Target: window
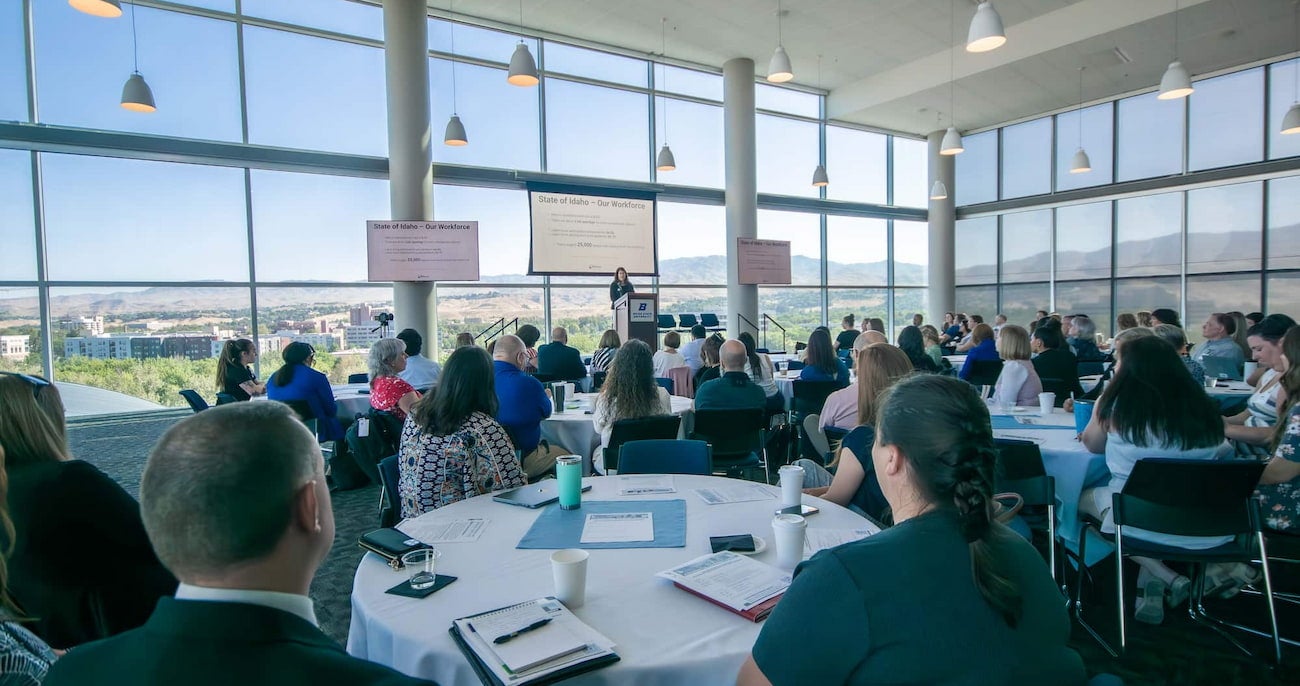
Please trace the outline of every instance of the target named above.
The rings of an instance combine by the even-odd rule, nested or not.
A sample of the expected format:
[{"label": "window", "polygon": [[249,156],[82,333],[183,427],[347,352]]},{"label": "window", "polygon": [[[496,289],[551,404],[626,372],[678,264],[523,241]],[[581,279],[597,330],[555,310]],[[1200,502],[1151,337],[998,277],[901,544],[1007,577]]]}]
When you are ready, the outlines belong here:
[{"label": "window", "polygon": [[547,148],[547,171],[596,177],[648,181],[650,167],[648,107],[648,95],[582,84],[549,77],[545,83]]},{"label": "window", "polygon": [[257,280],[263,282],[288,281],[366,281],[367,275],[365,221],[391,217],[387,181],[379,180],[272,171],[255,170],[251,172],[252,208]]},{"label": "window", "polygon": [[1117,182],[1180,173],[1183,169],[1184,111],[1185,99],[1158,100],[1156,92],[1120,100],[1118,104],[1118,130],[1117,134],[1118,164]]},{"label": "window", "polygon": [[0,340],[0,371],[4,371],[43,375],[40,337],[41,333],[38,293],[37,288],[22,288],[0,287],[0,336],[6,337]]},{"label": "window", "polygon": [[7,96],[0,100],[0,120],[28,121],[28,111],[24,25],[24,5],[20,2],[8,2],[0,10],[0,92]]},{"label": "window", "polygon": [[[1258,273],[1235,275],[1219,275],[1187,277],[1187,290],[1186,318],[1183,324],[1190,340],[1197,341],[1203,340],[1199,326],[1214,312],[1240,311],[1245,312],[1258,311],[1261,306],[1261,279]],[[1285,312],[1272,308],[1271,312]]]},{"label": "window", "polygon": [[928,167],[928,143],[924,141],[892,137],[893,151],[893,176],[892,180],[893,204],[897,206],[912,207],[927,207],[929,202]]},{"label": "window", "polygon": [[647,87],[647,62],[645,61],[598,51],[547,41],[545,45],[545,68],[547,72],[559,73],[634,86],[643,88]]},{"label": "window", "polygon": [[726,284],[726,274],[728,249],[726,238],[724,207],[668,202],[659,202],[657,206],[658,250],[661,284]]},{"label": "window", "polygon": [[1188,157],[1189,171],[1259,161],[1263,158],[1264,88],[1264,73],[1261,67],[1196,82],[1194,93],[1188,98],[1190,127]]},{"label": "window", "polygon": [[955,157],[955,203],[960,206],[994,201],[998,200],[998,131],[994,130],[978,134],[963,137],[964,152]]},{"label": "window", "polygon": [[539,118],[538,114],[539,102],[536,89],[520,88],[507,83],[505,70],[460,63],[456,65],[456,93],[453,99],[452,63],[446,60],[430,59],[431,116],[434,135],[441,136],[454,107],[466,128],[469,146],[447,146],[437,139],[433,146],[434,162],[538,171],[540,169]]},{"label": "window", "polygon": [[886,160],[888,138],[884,135],[836,126],[826,126],[826,167],[832,182],[826,187],[827,198],[832,199],[883,204],[887,202],[887,188],[888,182]]},{"label": "window", "polygon": [[[565,327],[569,339],[567,344],[586,354],[593,354],[604,331],[611,328],[612,320],[609,309],[608,289],[602,285],[584,288],[551,288],[550,293],[550,314],[552,327]],[[543,330],[544,340],[551,340],[539,321],[537,327]]]},{"label": "window", "polygon": [[1273,159],[1300,155],[1300,135],[1292,134],[1284,135],[1280,133],[1282,120],[1292,105],[1300,101],[1300,81],[1297,81],[1297,69],[1300,65],[1300,60],[1293,59],[1285,62],[1275,63],[1269,67],[1269,114],[1267,127],[1268,135],[1268,158]]},{"label": "window", "polygon": [[986,217],[977,219],[959,220],[955,226],[955,284],[959,286],[973,284],[997,283],[998,274],[998,221],[996,217]]},{"label": "window", "polygon": [[1128,312],[1151,311],[1157,308],[1168,308],[1180,313],[1182,306],[1179,277],[1168,277],[1164,278],[1154,278],[1120,279],[1115,282],[1116,312]]},{"label": "window", "polygon": [[285,23],[316,28],[338,33],[349,34],[377,40],[384,40],[382,8],[349,0],[242,0],[241,10],[244,15],[268,19]]},{"label": "window", "polygon": [[[1108,184],[1113,181],[1113,104],[1109,102],[1083,109],[1082,114],[1077,110],[1056,115],[1056,188],[1057,192],[1073,189]],[[1091,172],[1071,173],[1072,159],[1079,146],[1081,141],[1091,164]],[[1082,130],[1079,126],[1082,118]]]},{"label": "window", "polygon": [[[507,66],[521,38],[516,34],[506,33],[462,23],[455,23],[455,55],[469,57],[497,62]],[[429,48],[434,51],[451,54],[452,23],[445,20],[430,18],[428,22]],[[523,39],[535,61],[539,59],[539,42],[533,38]]]},{"label": "window", "polygon": [[1261,265],[1262,183],[1247,183],[1192,190],[1188,192],[1187,228],[1187,272],[1192,273],[1219,272],[1241,270],[1258,270]]},{"label": "window", "polygon": [[899,288],[894,290],[894,313],[893,334],[890,340],[896,342],[898,334],[903,328],[911,324],[913,315],[920,314],[924,317],[928,311],[928,290],[923,288]]},{"label": "window", "polygon": [[819,197],[818,188],[811,185],[813,171],[819,162],[819,143],[818,124],[769,115],[757,114],[756,119],[756,143],[757,189],[759,193],[767,193],[809,197]]},{"label": "window", "polygon": [[1300,313],[1300,272],[1282,272],[1280,273],[1268,273],[1267,278],[1267,312],[1293,314]]},{"label": "window", "polygon": [[1047,280],[1050,276],[1052,214],[1050,210],[1040,210],[1002,215],[1002,233],[1001,278],[1003,283],[1030,280]]},{"label": "window", "polygon": [[[820,290],[815,288],[788,288],[759,286],[758,291],[760,320],[764,314],[771,316],[777,324],[764,320],[755,323],[760,328],[755,337],[759,347],[775,351],[787,351],[792,353],[796,342],[806,341],[812,330],[823,323]],[[741,331],[750,330],[742,321]],[[881,316],[885,313],[882,301]],[[785,329],[784,333],[777,325]]]},{"label": "window", "polygon": [[[74,11],[64,2],[33,2],[34,17],[36,79],[40,118],[43,123],[174,136],[235,141],[242,140],[235,23],[136,6],[124,8],[128,15],[116,23]],[[129,14],[137,11],[139,69],[153,90],[158,110],[146,115],[119,107],[122,87],[131,72],[132,48]],[[7,93],[22,93],[26,87],[17,87]]]},{"label": "window", "polygon": [[[433,190],[436,219],[457,220],[475,220],[479,221],[480,251],[480,281],[487,283],[541,283],[542,277],[527,275],[530,245],[530,218],[527,193],[519,190],[484,188],[435,184]],[[601,278],[595,282],[607,283],[609,279]]]},{"label": "window", "polygon": [[827,216],[827,259],[828,283],[834,285],[888,285],[887,220],[837,216]]},{"label": "window", "polygon": [[1294,200],[1300,196],[1300,175],[1285,178],[1268,181],[1267,187],[1269,208],[1268,219],[1268,251],[1269,261],[1268,268],[1272,269],[1300,267],[1300,204]]},{"label": "window", "polygon": [[757,214],[757,238],[763,239],[791,241],[791,269],[792,283],[796,285],[821,285],[820,217],[816,214],[767,210],[760,209]]},{"label": "window", "polygon": [[818,118],[820,114],[821,97],[815,94],[761,83],[755,83],[755,105],[757,109],[791,114],[811,118]]},{"label": "window", "polygon": [[691,313],[695,314],[712,313],[718,317],[721,326],[727,326],[727,302],[725,288],[659,288],[658,293],[660,311],[664,313]]},{"label": "window", "polygon": [[[1171,274],[1177,274],[1181,272],[1183,199],[1182,193],[1168,193],[1157,195],[1123,199],[1116,202],[1116,277]],[[1151,308],[1138,306],[1138,310]]]},{"label": "window", "polygon": [[[955,292],[955,311],[970,313],[998,313],[997,307],[998,289],[996,285],[976,286],[956,287]],[[928,322],[933,325],[942,332],[942,322]]]},{"label": "window", "polygon": [[384,63],[383,50],[359,45],[247,26],[244,33],[249,137],[251,143],[387,157],[388,152]]},{"label": "window", "polygon": [[1051,192],[1052,164],[1052,118],[1046,117],[1040,119],[1003,128],[1001,138],[1001,178],[1003,198],[1014,198]]},{"label": "window", "polygon": [[1050,289],[1048,283],[1031,283],[1011,285],[1004,284],[1001,288],[1001,308],[998,312],[965,310],[969,314],[982,314],[987,322],[991,322],[994,315],[1000,313],[1005,315],[1010,323],[1027,323],[1033,320],[1037,310],[1047,308],[1050,297]]},{"label": "window", "polygon": [[35,280],[37,276],[36,246],[31,175],[32,165],[32,153],[14,150],[0,150],[0,195],[6,199],[0,205],[0,245],[3,249],[0,253],[0,281],[14,281]]},{"label": "window", "polygon": [[712,100],[720,103],[723,99],[723,80],[721,75],[665,65],[656,65],[655,69],[657,81],[656,88],[662,91]]},{"label": "window", "polygon": [[[258,342],[261,353],[255,370],[263,381],[273,375],[282,365],[281,349],[295,341],[311,344],[316,351],[313,368],[325,374],[332,384],[345,384],[350,374],[367,372],[366,350],[380,332],[372,332],[380,325],[366,312],[357,312],[359,324],[353,324],[353,308],[367,306],[392,312],[393,296],[391,287],[340,287],[323,290],[318,288],[271,287],[257,288]],[[402,327],[402,321],[394,321],[390,336]],[[434,348],[431,341],[425,348]],[[340,354],[344,349],[352,352]]]},{"label": "window", "polygon": [[1077,281],[1056,284],[1054,309],[1063,314],[1087,314],[1097,326],[1098,332],[1113,336],[1114,330],[1111,309],[1111,283],[1108,279],[1094,281]]},{"label": "window", "polygon": [[[501,318],[509,321],[518,318],[518,325],[531,324],[544,331],[543,291],[539,287],[523,288],[446,287],[440,285],[437,289],[436,305],[440,348],[440,356],[453,350],[456,334],[460,332],[467,332],[476,335]],[[479,345],[486,345],[486,340],[479,339]],[[507,332],[514,333],[516,328],[511,326]]]},{"label": "window", "polygon": [[[861,323],[868,318],[877,317],[888,323],[888,291],[883,288],[833,288],[828,290],[828,320],[830,324],[832,344],[841,328],[839,324],[843,317],[852,313],[855,317],[854,326],[860,330]],[[799,340],[806,342],[806,337]]]},{"label": "window", "polygon": [[45,224],[50,279],[57,280],[141,281],[245,281],[249,280],[243,170],[232,168],[74,155],[42,153]]},{"label": "window", "polygon": [[[657,96],[655,104],[657,136],[655,147],[656,154],[665,141],[669,144],[677,165],[676,170],[657,173],[657,181],[667,184],[721,188],[725,186],[724,154],[724,128],[722,107]],[[668,127],[665,131],[665,112]]]},{"label": "window", "polygon": [[929,236],[927,223],[898,220],[893,221],[894,255],[894,279],[896,285],[921,286],[928,285]]},{"label": "window", "polygon": [[1082,205],[1062,207],[1056,210],[1056,280],[1098,278],[1107,278],[1111,276],[1111,202],[1099,202]]}]

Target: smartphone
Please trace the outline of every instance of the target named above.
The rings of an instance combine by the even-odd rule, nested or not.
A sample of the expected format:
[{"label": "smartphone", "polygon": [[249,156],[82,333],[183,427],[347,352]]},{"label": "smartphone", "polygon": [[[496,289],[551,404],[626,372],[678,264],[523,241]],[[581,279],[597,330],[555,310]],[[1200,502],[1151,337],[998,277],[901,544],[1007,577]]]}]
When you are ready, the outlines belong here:
[{"label": "smartphone", "polygon": [[806,517],[810,516],[819,512],[819,508],[804,504],[802,505],[794,506],[778,509],[774,514],[789,514],[800,515]]}]

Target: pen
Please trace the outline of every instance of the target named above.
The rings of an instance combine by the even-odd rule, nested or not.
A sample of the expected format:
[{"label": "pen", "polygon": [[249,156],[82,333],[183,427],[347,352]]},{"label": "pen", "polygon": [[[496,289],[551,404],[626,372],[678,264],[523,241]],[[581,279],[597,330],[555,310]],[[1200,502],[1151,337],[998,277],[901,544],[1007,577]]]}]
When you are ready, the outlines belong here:
[{"label": "pen", "polygon": [[493,640],[493,643],[497,645],[503,644],[525,633],[544,627],[552,621],[551,618],[544,618],[533,623],[527,626],[508,634],[500,636]]}]

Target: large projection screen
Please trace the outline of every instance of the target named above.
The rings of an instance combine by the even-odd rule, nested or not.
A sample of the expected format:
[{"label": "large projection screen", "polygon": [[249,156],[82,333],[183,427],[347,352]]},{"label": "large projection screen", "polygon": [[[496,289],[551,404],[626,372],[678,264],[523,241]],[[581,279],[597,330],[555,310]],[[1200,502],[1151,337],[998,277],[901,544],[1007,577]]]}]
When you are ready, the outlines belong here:
[{"label": "large projection screen", "polygon": [[657,276],[656,229],[656,207],[653,195],[627,195],[593,194],[588,190],[572,192],[560,189],[530,187],[531,239],[529,275],[597,275],[610,276],[621,266],[631,275]]}]

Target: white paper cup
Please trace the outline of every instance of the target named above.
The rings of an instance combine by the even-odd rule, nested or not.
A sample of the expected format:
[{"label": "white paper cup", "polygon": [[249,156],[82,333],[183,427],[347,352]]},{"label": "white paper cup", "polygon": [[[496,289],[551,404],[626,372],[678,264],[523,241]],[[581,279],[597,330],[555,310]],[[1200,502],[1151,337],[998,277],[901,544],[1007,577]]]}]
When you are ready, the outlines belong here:
[{"label": "white paper cup", "polygon": [[1258,369],[1258,363],[1254,361],[1248,361],[1244,363],[1243,378],[1248,380]]},{"label": "white paper cup", "polygon": [[781,514],[774,517],[772,524],[778,560],[778,566],[788,569],[792,569],[798,565],[803,556],[806,522],[805,518],[799,515],[787,514]]},{"label": "white paper cup", "polygon": [[1039,393],[1040,410],[1040,414],[1045,415],[1053,414],[1055,402],[1055,393],[1051,392]]},{"label": "white paper cup", "polygon": [[802,467],[794,465],[786,465],[779,468],[779,473],[782,495],[781,499],[782,507],[791,507],[800,505],[802,501],[802,492],[804,476],[804,471]]},{"label": "white paper cup", "polygon": [[581,607],[585,601],[585,584],[589,552],[579,549],[565,549],[552,553],[551,559],[556,598],[569,609]]}]

